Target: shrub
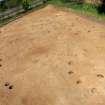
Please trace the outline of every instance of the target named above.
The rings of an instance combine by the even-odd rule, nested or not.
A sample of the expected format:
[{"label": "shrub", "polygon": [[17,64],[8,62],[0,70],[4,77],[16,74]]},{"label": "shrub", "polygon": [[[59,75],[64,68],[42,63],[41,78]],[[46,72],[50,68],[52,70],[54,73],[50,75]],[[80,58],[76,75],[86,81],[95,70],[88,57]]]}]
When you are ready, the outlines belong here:
[{"label": "shrub", "polygon": [[22,0],[22,5],[25,11],[29,10],[30,8],[30,4],[31,0]]}]

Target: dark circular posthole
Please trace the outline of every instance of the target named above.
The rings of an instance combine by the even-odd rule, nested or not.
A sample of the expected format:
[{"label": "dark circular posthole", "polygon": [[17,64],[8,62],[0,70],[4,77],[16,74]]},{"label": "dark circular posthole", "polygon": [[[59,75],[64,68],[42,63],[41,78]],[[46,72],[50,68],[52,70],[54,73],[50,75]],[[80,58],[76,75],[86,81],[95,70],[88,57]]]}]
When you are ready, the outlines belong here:
[{"label": "dark circular posthole", "polygon": [[0,64],[0,67],[2,67],[2,64]]},{"label": "dark circular posthole", "polygon": [[79,84],[83,82],[81,80],[77,80],[76,83],[77,84]]},{"label": "dark circular posthole", "polygon": [[0,60],[1,61],[2,61],[1,57]]},{"label": "dark circular posthole", "polygon": [[10,91],[12,88],[13,90],[13,85],[9,86]]},{"label": "dark circular posthole", "polygon": [[73,71],[69,71],[68,74],[70,75],[74,73]]},{"label": "dark circular posthole", "polygon": [[7,82],[6,81],[5,86],[9,86],[9,83]]}]

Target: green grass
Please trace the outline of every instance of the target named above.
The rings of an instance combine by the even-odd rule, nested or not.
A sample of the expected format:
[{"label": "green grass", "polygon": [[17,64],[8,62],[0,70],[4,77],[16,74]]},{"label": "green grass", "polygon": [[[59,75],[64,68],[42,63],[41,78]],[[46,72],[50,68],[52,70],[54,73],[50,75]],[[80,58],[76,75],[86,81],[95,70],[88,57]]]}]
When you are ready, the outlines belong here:
[{"label": "green grass", "polygon": [[85,4],[87,3],[82,4],[74,2],[72,2],[66,3],[61,0],[49,0],[48,3],[48,4],[52,4],[56,6],[58,6],[62,8],[65,8],[69,10],[70,9],[71,10],[72,8],[72,10],[85,15],[92,16],[93,16],[99,19],[100,20],[104,20],[105,18],[105,14],[100,14],[98,11],[98,6],[97,5],[89,4]]}]

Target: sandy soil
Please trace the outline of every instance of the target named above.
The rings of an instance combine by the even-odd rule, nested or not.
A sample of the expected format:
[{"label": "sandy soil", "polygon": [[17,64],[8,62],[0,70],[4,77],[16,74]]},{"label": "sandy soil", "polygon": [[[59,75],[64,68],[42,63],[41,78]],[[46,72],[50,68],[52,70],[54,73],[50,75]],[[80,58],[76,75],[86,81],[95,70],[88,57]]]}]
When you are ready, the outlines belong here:
[{"label": "sandy soil", "polygon": [[0,29],[0,105],[105,105],[105,26],[91,20],[84,18],[73,13],[60,10],[52,6],[48,6],[43,9],[33,12],[5,26]]}]

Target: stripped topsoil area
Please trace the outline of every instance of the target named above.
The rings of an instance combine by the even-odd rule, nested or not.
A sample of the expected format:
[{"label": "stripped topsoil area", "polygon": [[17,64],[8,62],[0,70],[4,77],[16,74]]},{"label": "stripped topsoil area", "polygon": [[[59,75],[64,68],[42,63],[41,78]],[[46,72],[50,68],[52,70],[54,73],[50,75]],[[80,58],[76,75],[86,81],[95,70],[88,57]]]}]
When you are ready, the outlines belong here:
[{"label": "stripped topsoil area", "polygon": [[10,23],[4,27],[0,28],[0,105],[105,105],[105,26],[89,19],[82,17],[71,12],[65,12],[50,5],[42,9],[31,13]]}]

